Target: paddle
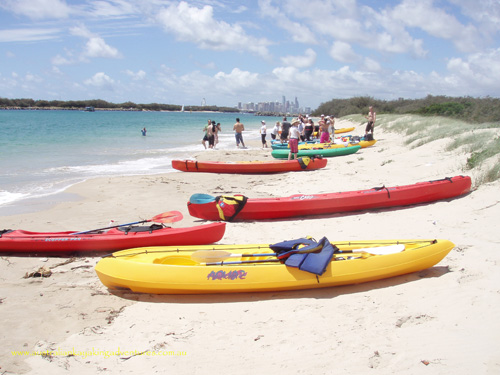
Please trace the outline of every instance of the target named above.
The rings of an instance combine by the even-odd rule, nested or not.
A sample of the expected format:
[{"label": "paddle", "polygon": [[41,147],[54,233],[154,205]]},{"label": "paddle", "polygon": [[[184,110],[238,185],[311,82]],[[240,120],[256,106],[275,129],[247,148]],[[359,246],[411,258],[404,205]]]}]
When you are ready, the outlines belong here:
[{"label": "paddle", "polygon": [[[236,257],[244,258],[245,257],[251,257],[276,256],[276,253],[247,254],[242,254],[232,253],[222,250],[200,250],[195,252],[191,255],[191,259],[199,263],[214,262],[220,262],[226,259]],[[365,248],[336,252],[336,254],[363,253],[373,255],[386,255],[400,252],[405,249],[405,244],[398,244],[380,247]],[[256,261],[241,261],[244,262],[258,262]],[[268,262],[271,260],[261,260],[264,262]],[[234,263],[223,262],[226,264],[232,264]]]},{"label": "paddle", "polygon": [[164,223],[169,223],[176,222],[182,220],[183,216],[181,212],[177,211],[169,211],[157,215],[152,218],[147,220],[143,220],[129,223],[110,226],[92,230],[72,233],[70,234],[74,235],[85,234],[103,230],[138,224],[149,222]]}]

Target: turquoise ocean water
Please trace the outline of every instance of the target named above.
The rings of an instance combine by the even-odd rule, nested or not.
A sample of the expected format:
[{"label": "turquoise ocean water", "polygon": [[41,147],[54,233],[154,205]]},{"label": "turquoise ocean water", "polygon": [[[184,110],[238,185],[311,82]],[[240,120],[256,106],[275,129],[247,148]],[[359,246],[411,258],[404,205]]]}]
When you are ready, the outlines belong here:
[{"label": "turquoise ocean water", "polygon": [[[89,112],[77,111],[0,110],[0,215],[22,212],[19,208],[29,206],[31,202],[56,195],[75,183],[94,177],[154,174],[174,172],[171,166],[171,159],[191,158],[193,154],[204,150],[201,141],[203,134],[202,130],[209,118],[221,123],[222,131],[219,136],[218,149],[236,149],[232,127],[237,116],[245,125],[244,140],[259,140],[260,120],[266,120],[269,131],[278,117],[261,117],[248,114],[192,112],[138,112],[104,111]],[[148,134],[142,137],[141,130],[145,126]]]}]

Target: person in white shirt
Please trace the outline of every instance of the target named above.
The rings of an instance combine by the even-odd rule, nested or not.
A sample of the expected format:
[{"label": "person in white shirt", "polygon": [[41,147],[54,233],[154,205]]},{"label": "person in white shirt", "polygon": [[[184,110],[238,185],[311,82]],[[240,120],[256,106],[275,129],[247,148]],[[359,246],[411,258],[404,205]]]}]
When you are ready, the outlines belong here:
[{"label": "person in white shirt", "polygon": [[266,148],[268,147],[266,139],[266,131],[267,133],[266,123],[265,121],[261,121],[262,126],[261,127],[260,131],[262,143],[262,148]]},{"label": "person in white shirt", "polygon": [[293,120],[292,125],[289,131],[289,139],[288,143],[290,148],[290,151],[288,156],[288,160],[290,160],[294,157],[291,156],[294,155],[296,160],[297,158],[298,160],[298,143],[300,136],[300,132],[298,128],[299,122],[301,122],[297,120]]},{"label": "person in white shirt", "polygon": [[271,131],[271,137],[274,141],[280,133],[281,125],[279,121],[277,121],[275,125]]}]

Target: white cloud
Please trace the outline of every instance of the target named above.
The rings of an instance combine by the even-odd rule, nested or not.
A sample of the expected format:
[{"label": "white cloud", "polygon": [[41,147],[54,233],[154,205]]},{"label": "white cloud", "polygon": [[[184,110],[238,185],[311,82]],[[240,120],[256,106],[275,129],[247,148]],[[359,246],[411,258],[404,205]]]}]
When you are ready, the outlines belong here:
[{"label": "white cloud", "polygon": [[219,72],[214,76],[215,80],[220,81],[218,82],[223,82],[224,85],[228,84],[233,87],[245,88],[256,84],[260,83],[258,79],[258,73],[252,73],[247,71],[243,71],[235,67],[229,74],[223,72]]},{"label": "white cloud", "polygon": [[84,50],[81,55],[81,60],[85,60],[87,58],[96,58],[100,57],[105,58],[122,58],[122,55],[116,48],[109,45],[100,36],[89,31],[83,24],[70,28],[70,33],[73,35],[88,39],[85,46]]},{"label": "white cloud", "polygon": [[100,88],[107,90],[114,90],[115,82],[111,77],[102,72],[98,72],[92,77],[91,78],[84,81],[84,84],[88,86],[92,86]]},{"label": "white cloud", "polygon": [[51,63],[54,65],[70,65],[74,63],[75,61],[67,58],[58,54],[59,55],[57,55],[51,59]]},{"label": "white cloud", "polygon": [[95,36],[91,38],[87,41],[85,50],[84,55],[93,58],[97,57],[110,58],[121,58],[122,56],[120,52],[115,48],[109,45],[100,37]]},{"label": "white cloud", "polygon": [[363,69],[370,72],[378,72],[382,70],[382,66],[376,60],[366,57],[364,59],[363,65]]},{"label": "white cloud", "polygon": [[[282,28],[288,32],[294,42],[308,44],[318,44],[314,34],[306,25],[293,21],[286,17],[278,7],[273,7],[270,0],[259,0],[258,3],[262,16],[274,19],[275,25]],[[303,8],[303,4],[301,4],[299,8]]]},{"label": "white cloud", "polygon": [[89,31],[85,25],[81,24],[78,25],[73,27],[72,26],[69,30],[71,35],[77,36],[85,38],[90,38],[95,35]]},{"label": "white cloud", "polygon": [[213,15],[213,8],[207,5],[200,9],[185,2],[181,1],[178,5],[171,5],[159,11],[156,18],[166,31],[174,34],[178,40],[197,44],[200,48],[221,51],[227,50],[244,51],[249,51],[260,56],[267,57],[269,53],[267,47],[271,43],[264,38],[258,39],[247,35],[241,25],[237,24],[230,24],[224,21],[216,20]]},{"label": "white cloud", "polygon": [[500,79],[500,48],[471,55],[465,59],[459,58],[451,58],[447,65],[447,67],[451,74],[464,83],[464,86],[479,87],[487,87],[498,90]]},{"label": "white cloud", "polygon": [[354,52],[350,44],[340,41],[335,41],[330,49],[329,53],[332,58],[337,61],[345,63],[354,62],[358,61],[362,58]]},{"label": "white cloud", "polygon": [[29,82],[36,83],[40,83],[44,80],[42,78],[38,76],[31,73],[27,73],[24,78],[25,81],[29,83]]},{"label": "white cloud", "polygon": [[139,70],[138,72],[134,72],[130,70],[126,70],[125,73],[132,78],[132,79],[137,81],[142,80],[146,77],[146,72],[142,71],[144,70]]},{"label": "white cloud", "polygon": [[315,51],[310,48],[308,48],[303,55],[299,56],[285,56],[281,58],[282,63],[286,65],[295,67],[300,68],[304,68],[312,66],[315,63],[317,55]]},{"label": "white cloud", "polygon": [[500,2],[493,0],[484,0],[480,1],[474,0],[447,0],[459,7],[463,15],[476,21],[478,29],[482,30],[488,38],[491,37],[500,30]]},{"label": "white cloud", "polygon": [[57,28],[25,28],[23,29],[11,29],[3,30],[0,34],[0,42],[30,42],[47,40],[56,39],[60,34],[61,30]]},{"label": "white cloud", "polygon": [[428,51],[423,46],[423,40],[412,36],[405,27],[405,24],[393,17],[390,11],[382,10],[379,14],[370,8],[364,8],[367,17],[373,20],[373,24],[367,24],[366,34],[360,44],[367,48],[374,49],[383,52],[387,52],[395,54],[403,54],[407,53],[416,58],[423,58],[427,56]]},{"label": "white cloud", "polygon": [[28,17],[32,19],[52,19],[67,18],[71,12],[71,8],[67,5],[65,1],[57,0],[3,0],[0,4],[0,6],[16,14]]},{"label": "white cloud", "polygon": [[92,7],[91,12],[95,17],[115,18],[119,18],[139,13],[137,7],[136,9],[136,4],[140,4],[140,2],[121,0],[101,1],[93,1],[88,4]]},{"label": "white cloud", "polygon": [[422,29],[430,35],[435,37],[449,40],[453,42],[460,51],[475,51],[482,38],[474,25],[463,25],[458,21],[456,17],[447,13],[442,9],[434,7],[432,0],[404,0],[401,4],[397,5],[390,13],[392,18],[400,22],[409,27]]},{"label": "white cloud", "polygon": [[[332,40],[349,44],[356,44],[362,47],[386,53],[409,53],[416,57],[425,57],[426,53],[422,46],[422,41],[411,36],[402,23],[396,20],[384,9],[378,11],[367,6],[358,5],[354,0],[348,1],[332,0],[327,2],[320,0],[308,0],[306,7],[298,0],[287,0],[284,5],[285,10],[296,17],[302,19],[305,27],[309,27],[316,32],[316,39],[322,38],[329,44]],[[352,55],[351,59],[345,58],[345,60],[352,61]],[[261,0],[267,2],[270,0]]]}]

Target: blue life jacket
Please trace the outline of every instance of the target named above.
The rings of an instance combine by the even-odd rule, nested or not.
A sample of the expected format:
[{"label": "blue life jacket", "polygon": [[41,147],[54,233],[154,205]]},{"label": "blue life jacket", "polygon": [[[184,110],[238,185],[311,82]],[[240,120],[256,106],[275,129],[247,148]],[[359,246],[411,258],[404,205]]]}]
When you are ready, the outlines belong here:
[{"label": "blue life jacket", "polygon": [[[326,270],[333,257],[334,252],[339,250],[336,246],[330,244],[327,238],[323,237],[319,242],[304,238],[286,241],[271,245],[269,247],[277,253],[277,258],[282,260],[285,259],[285,265],[318,275],[322,275]],[[299,248],[300,245],[304,245],[303,247]]]}]

